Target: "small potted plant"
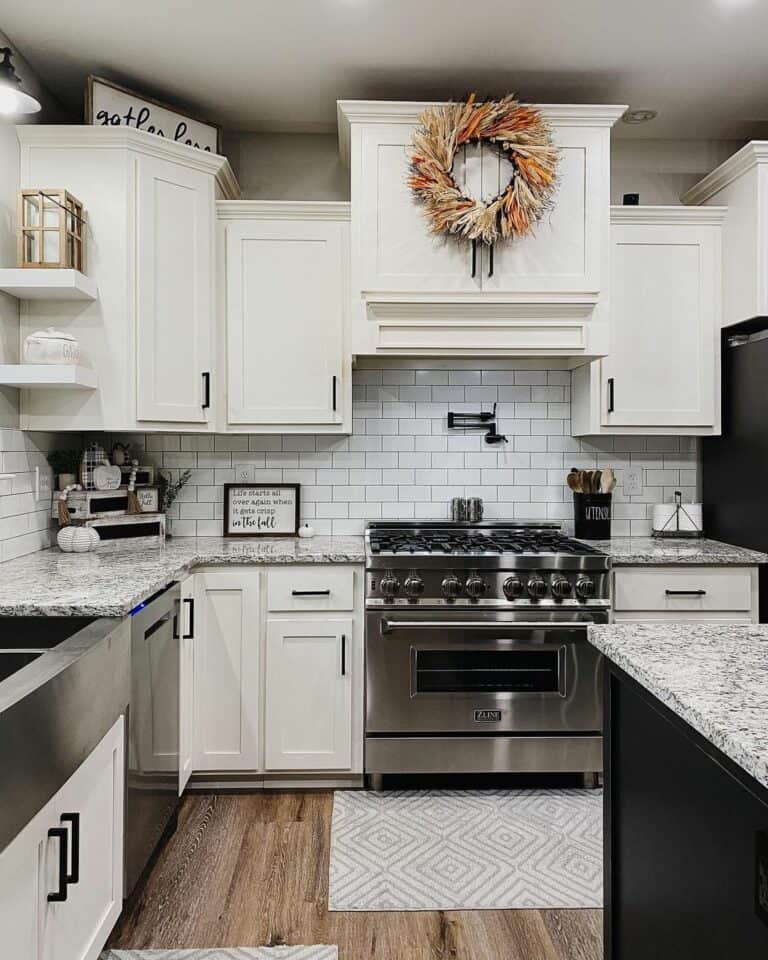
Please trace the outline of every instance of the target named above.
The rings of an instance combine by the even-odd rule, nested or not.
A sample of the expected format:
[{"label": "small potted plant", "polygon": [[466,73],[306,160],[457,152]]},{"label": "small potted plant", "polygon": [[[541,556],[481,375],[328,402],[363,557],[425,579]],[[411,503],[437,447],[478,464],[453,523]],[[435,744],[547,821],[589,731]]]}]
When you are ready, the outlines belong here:
[{"label": "small potted plant", "polygon": [[[191,478],[191,470],[185,470],[179,474],[178,479],[174,480],[170,471],[160,471],[158,474],[158,480],[160,507],[161,512],[167,513],[181,490]],[[166,536],[172,536],[172,527],[171,518],[167,517],[166,524]]]},{"label": "small potted plant", "polygon": [[54,475],[58,477],[57,486],[60,491],[71,485],[76,483],[82,453],[77,449],[54,450],[47,454],[47,459]]}]

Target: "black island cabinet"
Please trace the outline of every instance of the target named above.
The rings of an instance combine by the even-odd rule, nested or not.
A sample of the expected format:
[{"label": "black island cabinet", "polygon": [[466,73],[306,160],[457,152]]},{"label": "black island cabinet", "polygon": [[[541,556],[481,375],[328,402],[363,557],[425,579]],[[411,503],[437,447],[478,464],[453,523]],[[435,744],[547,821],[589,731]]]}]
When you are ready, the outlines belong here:
[{"label": "black island cabinet", "polygon": [[768,791],[630,677],[605,660],[605,960],[768,960]]}]

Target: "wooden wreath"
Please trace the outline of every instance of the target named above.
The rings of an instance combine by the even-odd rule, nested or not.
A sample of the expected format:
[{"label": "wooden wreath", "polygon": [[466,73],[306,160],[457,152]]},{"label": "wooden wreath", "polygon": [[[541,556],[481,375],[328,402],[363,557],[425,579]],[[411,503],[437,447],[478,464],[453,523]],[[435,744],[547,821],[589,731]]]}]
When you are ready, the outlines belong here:
[{"label": "wooden wreath", "polygon": [[[413,135],[408,184],[425,209],[430,231],[490,244],[531,234],[536,224],[551,206],[557,185],[558,150],[552,142],[551,128],[538,109],[518,102],[513,94],[500,100],[477,103],[473,94],[464,102],[427,108],[419,118],[420,125]],[[471,196],[458,185],[453,175],[454,159],[460,147],[472,141],[494,142],[513,167],[511,179],[503,191],[486,203]]]}]

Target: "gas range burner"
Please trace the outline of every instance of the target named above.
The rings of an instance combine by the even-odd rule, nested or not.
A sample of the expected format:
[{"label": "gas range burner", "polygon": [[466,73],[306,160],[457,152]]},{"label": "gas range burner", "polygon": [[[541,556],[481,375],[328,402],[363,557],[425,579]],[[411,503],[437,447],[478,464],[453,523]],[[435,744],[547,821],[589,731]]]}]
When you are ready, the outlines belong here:
[{"label": "gas range burner", "polygon": [[534,525],[503,523],[488,523],[481,525],[459,525],[452,523],[441,524],[437,523],[417,524],[410,528],[401,524],[373,524],[368,527],[367,537],[370,554],[378,556],[462,556],[466,557],[509,554],[518,555],[564,554],[573,555],[600,554],[594,548],[564,536],[556,525]]}]

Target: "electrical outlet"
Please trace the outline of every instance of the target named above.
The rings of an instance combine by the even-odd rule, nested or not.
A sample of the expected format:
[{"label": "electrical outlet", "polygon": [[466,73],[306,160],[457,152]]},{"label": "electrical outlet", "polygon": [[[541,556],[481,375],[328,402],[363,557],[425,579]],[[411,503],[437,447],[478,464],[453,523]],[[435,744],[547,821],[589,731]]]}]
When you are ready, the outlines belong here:
[{"label": "electrical outlet", "polygon": [[255,480],[255,466],[252,464],[236,464],[234,468],[235,482],[243,484],[248,483],[253,483]]},{"label": "electrical outlet", "polygon": [[47,471],[41,471],[40,467],[35,467],[35,486],[36,500],[41,501],[49,499],[52,493],[51,474]]},{"label": "electrical outlet", "polygon": [[639,467],[630,467],[624,470],[624,478],[623,482],[624,494],[628,496],[638,495],[642,493],[643,486],[642,477],[642,469]]}]

